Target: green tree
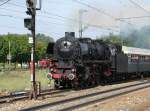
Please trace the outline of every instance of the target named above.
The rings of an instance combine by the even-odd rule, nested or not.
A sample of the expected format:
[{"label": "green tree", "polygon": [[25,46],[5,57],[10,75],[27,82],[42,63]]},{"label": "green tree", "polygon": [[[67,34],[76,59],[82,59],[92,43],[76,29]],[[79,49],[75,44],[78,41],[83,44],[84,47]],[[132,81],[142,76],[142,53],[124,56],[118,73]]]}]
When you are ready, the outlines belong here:
[{"label": "green tree", "polygon": [[[16,62],[20,63],[25,62],[29,62],[30,60],[31,46],[32,45],[28,43],[28,35],[24,34],[8,34],[6,35],[0,35],[0,62],[4,62],[5,63],[7,59],[6,58],[9,52],[9,42],[11,43],[11,47],[10,47],[12,58],[12,62],[16,63]],[[52,38],[43,34],[37,34],[36,39],[36,61],[37,61],[46,56],[46,48],[49,42],[54,40]]]}]

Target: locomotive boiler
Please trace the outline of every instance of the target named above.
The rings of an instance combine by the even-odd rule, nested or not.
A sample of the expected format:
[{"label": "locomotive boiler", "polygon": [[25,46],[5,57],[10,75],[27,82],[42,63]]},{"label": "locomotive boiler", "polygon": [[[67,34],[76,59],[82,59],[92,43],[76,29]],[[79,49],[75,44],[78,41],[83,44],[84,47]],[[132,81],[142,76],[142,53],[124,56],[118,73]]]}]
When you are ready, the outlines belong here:
[{"label": "locomotive boiler", "polygon": [[[128,56],[134,55],[139,56],[138,60],[140,60],[140,54],[134,54],[134,51],[126,54],[122,47],[120,46],[115,45],[106,43],[102,41],[99,41],[93,40],[89,38],[76,38],[74,32],[66,32],[64,37],[57,40],[55,44],[53,43],[49,43],[47,50],[48,53],[53,54],[53,58],[51,62],[52,63],[49,67],[50,71],[48,75],[54,79],[55,87],[57,88],[64,87],[62,88],[75,87],[85,87],[98,85],[98,84],[107,82],[111,82],[118,79],[127,78],[131,76],[133,74],[142,74],[138,70],[140,69],[136,69],[130,72],[129,73],[130,66],[135,67],[135,62],[134,64],[129,60],[133,59]],[[148,58],[147,63],[148,63],[146,67],[150,67],[150,53],[146,54],[148,55],[143,55]],[[140,70],[142,71],[141,72],[149,72],[149,68],[145,71]],[[141,62],[136,62],[137,64],[136,65],[140,63]]]}]

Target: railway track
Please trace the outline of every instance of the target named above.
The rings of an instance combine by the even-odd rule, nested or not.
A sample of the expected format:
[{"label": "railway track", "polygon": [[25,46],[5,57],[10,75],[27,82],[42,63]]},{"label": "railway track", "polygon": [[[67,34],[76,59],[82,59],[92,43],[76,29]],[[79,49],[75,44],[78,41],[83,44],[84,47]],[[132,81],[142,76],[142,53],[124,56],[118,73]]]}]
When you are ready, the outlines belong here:
[{"label": "railway track", "polygon": [[74,97],[67,99],[62,100],[50,103],[48,103],[40,105],[27,108],[19,110],[22,111],[28,111],[43,110],[45,111],[47,109],[50,111],[69,111],[77,109],[91,104],[94,104],[101,101],[115,97],[121,95],[129,93],[135,91],[146,88],[150,87],[150,82],[142,82],[144,83],[133,84],[135,85],[126,86],[122,87],[109,90],[97,92],[86,95],[85,95]]},{"label": "railway track", "polygon": [[[0,104],[8,103],[14,101],[22,100],[30,98],[29,97],[29,91],[27,92],[23,91],[21,92],[15,92],[8,95],[2,96],[0,96]],[[46,90],[42,90],[40,94],[40,95],[37,96],[41,96],[50,95],[57,94],[66,92],[70,91],[68,90],[70,89],[62,90],[48,89]]]},{"label": "railway track", "polygon": [[18,92],[10,93],[9,95],[1,96],[0,97],[0,104],[6,103],[11,101],[15,101],[23,99],[28,98],[27,94],[28,96],[28,92],[22,91],[23,92]]}]

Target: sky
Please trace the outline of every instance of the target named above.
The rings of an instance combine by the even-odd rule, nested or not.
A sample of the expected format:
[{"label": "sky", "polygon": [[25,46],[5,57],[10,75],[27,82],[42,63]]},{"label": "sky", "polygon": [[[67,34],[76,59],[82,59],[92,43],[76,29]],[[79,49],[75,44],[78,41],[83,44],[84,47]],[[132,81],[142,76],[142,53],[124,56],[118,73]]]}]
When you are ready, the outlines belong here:
[{"label": "sky", "polygon": [[[149,16],[150,14],[150,0],[42,0],[42,9],[39,11],[37,11],[36,18],[36,33],[43,33],[49,36],[54,38],[54,40],[56,40],[62,37],[63,37],[65,32],[70,31],[76,32],[76,36],[78,36],[79,24],[79,10],[85,10],[87,11],[82,14],[83,26],[84,27],[86,27],[83,33],[83,36],[86,37],[96,38],[102,36],[107,35],[110,33],[119,34],[120,32],[125,34],[127,30],[138,29],[143,26],[145,26],[150,25],[150,17],[147,17],[139,19],[126,19],[121,22],[116,18],[120,18],[132,17],[145,16]],[[24,18],[29,17],[25,12],[27,10],[26,7],[26,0],[10,0],[7,4],[0,6],[0,34],[14,33],[18,34],[22,34],[31,33],[25,28],[24,27]],[[140,8],[132,2],[130,1],[133,1],[141,6],[143,8]],[[1,4],[8,0],[0,0],[0,4]]]}]

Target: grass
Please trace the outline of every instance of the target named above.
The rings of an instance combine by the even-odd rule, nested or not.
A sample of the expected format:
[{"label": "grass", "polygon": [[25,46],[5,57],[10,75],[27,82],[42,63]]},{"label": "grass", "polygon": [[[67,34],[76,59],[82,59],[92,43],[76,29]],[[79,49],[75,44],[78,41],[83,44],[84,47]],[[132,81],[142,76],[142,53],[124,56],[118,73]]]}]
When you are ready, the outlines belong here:
[{"label": "grass", "polygon": [[[29,89],[31,84],[30,79],[30,70],[22,71],[17,70],[15,71],[10,71],[0,72],[0,92],[4,92],[5,91],[9,92],[14,91],[18,91],[22,90]],[[47,71],[45,70],[37,70],[36,73],[36,80],[41,82],[42,89],[43,88],[48,87],[48,84],[49,80],[47,78]]]}]

